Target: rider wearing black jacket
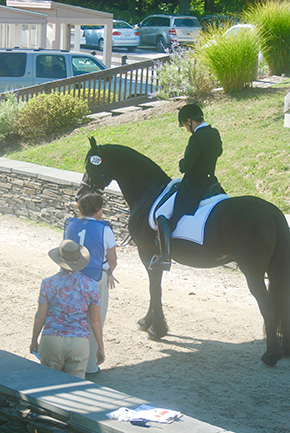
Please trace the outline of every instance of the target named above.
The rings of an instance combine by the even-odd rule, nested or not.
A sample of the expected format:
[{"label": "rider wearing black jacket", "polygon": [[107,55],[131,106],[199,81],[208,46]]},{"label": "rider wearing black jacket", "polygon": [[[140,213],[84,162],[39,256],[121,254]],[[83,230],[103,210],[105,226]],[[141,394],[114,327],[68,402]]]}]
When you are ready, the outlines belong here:
[{"label": "rider wearing black jacket", "polygon": [[185,214],[192,215],[196,212],[200,201],[205,198],[224,192],[215,175],[215,170],[217,159],[222,153],[222,142],[218,130],[205,123],[202,110],[195,104],[189,104],[182,107],[178,114],[179,126],[185,126],[187,130],[192,134],[187,145],[184,156],[179,163],[180,172],[185,174],[179,186],[175,201],[173,214],[169,221],[163,216],[157,217],[157,222],[160,253],[159,257],[154,262],[152,266],[164,270],[170,270],[171,260],[170,255],[171,233],[175,228],[180,218]]}]

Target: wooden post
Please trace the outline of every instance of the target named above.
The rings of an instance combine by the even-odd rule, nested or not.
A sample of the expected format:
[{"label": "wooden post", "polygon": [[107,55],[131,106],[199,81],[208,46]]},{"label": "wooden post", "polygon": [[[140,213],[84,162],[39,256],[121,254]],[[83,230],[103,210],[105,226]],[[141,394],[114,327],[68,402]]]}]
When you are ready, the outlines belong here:
[{"label": "wooden post", "polygon": [[284,127],[286,127],[290,128],[290,92],[285,96],[284,101]]}]

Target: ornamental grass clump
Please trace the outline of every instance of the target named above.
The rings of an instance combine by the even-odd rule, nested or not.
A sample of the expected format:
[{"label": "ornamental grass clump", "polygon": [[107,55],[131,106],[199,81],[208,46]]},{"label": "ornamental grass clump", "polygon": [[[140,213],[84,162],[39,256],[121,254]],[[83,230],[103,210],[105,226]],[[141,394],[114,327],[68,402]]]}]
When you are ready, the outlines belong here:
[{"label": "ornamental grass clump", "polygon": [[214,29],[204,33],[202,37],[199,49],[199,57],[212,72],[223,88],[225,93],[228,93],[240,91],[250,86],[257,76],[258,65],[259,45],[260,45],[258,35],[254,28],[246,28],[234,33],[225,34],[225,29],[218,30]]},{"label": "ornamental grass clump", "polygon": [[157,76],[159,87],[154,96],[156,96],[162,99],[166,99],[178,96],[185,96],[189,97],[198,96],[209,93],[214,86],[213,78],[209,71],[202,63],[198,62],[193,50],[184,48],[177,44],[172,47],[172,52],[169,61],[162,64],[161,62],[156,61],[154,69]]},{"label": "ornamental grass clump", "polygon": [[87,103],[79,98],[68,94],[64,95],[57,93],[53,93],[49,94],[41,94],[29,100],[20,112],[17,118],[17,123],[18,131],[25,140],[34,142],[51,136],[53,137],[60,132],[68,128],[73,128],[79,125],[87,115],[89,112]]},{"label": "ornamental grass clump", "polygon": [[246,19],[257,27],[261,39],[264,43],[262,50],[264,57],[268,64],[272,74],[281,75],[290,73],[290,2],[285,0],[283,1],[268,1],[251,6],[246,13]]}]

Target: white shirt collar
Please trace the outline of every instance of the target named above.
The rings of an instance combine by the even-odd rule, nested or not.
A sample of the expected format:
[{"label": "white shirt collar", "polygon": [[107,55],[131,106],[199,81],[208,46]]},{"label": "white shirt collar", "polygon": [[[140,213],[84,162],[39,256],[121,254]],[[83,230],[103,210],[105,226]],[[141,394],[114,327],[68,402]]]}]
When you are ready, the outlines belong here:
[{"label": "white shirt collar", "polygon": [[195,128],[194,132],[195,132],[200,128],[207,126],[209,125],[205,122],[203,122]]}]

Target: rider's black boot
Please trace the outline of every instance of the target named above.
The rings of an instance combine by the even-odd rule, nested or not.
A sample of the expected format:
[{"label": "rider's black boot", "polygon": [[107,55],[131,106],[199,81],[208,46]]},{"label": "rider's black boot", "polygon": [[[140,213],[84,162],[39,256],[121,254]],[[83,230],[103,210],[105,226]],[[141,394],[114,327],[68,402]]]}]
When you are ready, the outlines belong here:
[{"label": "rider's black boot", "polygon": [[149,269],[158,269],[166,271],[169,271],[171,266],[171,231],[169,225],[168,219],[161,215],[156,219],[158,229],[158,233],[159,249],[160,253],[159,256],[154,256],[150,263]]}]

